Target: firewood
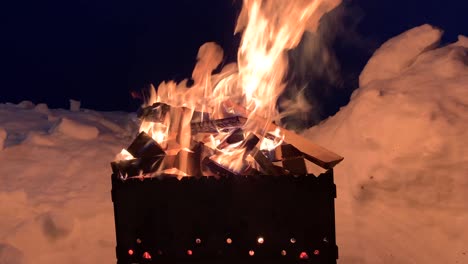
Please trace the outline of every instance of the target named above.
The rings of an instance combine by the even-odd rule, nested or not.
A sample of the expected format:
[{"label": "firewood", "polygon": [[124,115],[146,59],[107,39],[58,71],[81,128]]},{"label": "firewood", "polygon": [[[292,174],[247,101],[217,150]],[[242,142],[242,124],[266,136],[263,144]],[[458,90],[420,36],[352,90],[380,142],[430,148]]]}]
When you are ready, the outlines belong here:
[{"label": "firewood", "polygon": [[199,133],[217,133],[219,130],[224,129],[233,129],[241,127],[245,122],[247,120],[245,117],[239,116],[232,116],[234,117],[230,117],[221,119],[213,120],[209,120],[201,122],[191,123],[191,130],[193,135]]},{"label": "firewood", "polygon": [[139,158],[151,157],[156,156],[165,155],[165,153],[161,146],[152,138],[146,133],[144,132],[140,132],[138,136],[136,137],[132,143],[127,149],[128,152],[134,156],[132,157]]},{"label": "firewood", "polygon": [[311,142],[305,138],[291,131],[285,129],[273,123],[267,121],[263,118],[257,115],[251,113],[246,109],[229,101],[224,102],[225,107],[233,109],[237,113],[244,116],[248,116],[253,119],[260,124],[265,124],[265,126],[258,126],[261,127],[266,127],[265,131],[260,131],[263,135],[269,131],[274,131],[279,128],[281,134],[285,136],[285,141],[293,145],[303,153],[305,158],[310,161],[325,169],[331,169],[336,165],[344,159],[340,156],[322,147]]}]

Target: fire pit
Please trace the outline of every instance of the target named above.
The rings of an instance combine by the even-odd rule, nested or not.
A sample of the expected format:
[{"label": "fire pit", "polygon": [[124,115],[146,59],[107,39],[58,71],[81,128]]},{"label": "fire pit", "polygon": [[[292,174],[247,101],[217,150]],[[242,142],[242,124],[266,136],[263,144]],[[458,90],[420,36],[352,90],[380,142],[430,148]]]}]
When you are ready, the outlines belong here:
[{"label": "fire pit", "polygon": [[287,69],[286,51],[295,47],[306,29],[314,30],[321,15],[335,7],[340,0],[292,1],[275,1],[245,0],[236,29],[244,32],[238,54],[237,63],[218,68],[223,58],[223,50],[214,43],[206,43],[200,48],[190,87],[186,83],[162,82],[157,89],[153,88],[147,101],[137,114],[141,120],[140,132],[127,149],[123,149],[112,164],[112,198],[114,209],[117,244],[116,252],[118,264],[143,263],[289,263],[336,263],[338,252],[335,239],[335,225],[334,202],[336,190],[333,178],[333,169],[343,158],[278,125],[282,116],[276,111],[276,103],[285,86],[284,81]]},{"label": "fire pit", "polygon": [[286,176],[224,176],[219,178],[211,177],[187,177],[180,180],[170,176],[142,181],[138,179],[120,180],[115,173],[112,178],[112,195],[114,206],[117,241],[116,253],[119,264],[128,263],[282,263],[335,263],[338,256],[335,238],[334,206],[335,190],[332,171],[330,170],[320,176],[306,175],[296,177]]},{"label": "fire pit", "polygon": [[[231,145],[243,140],[245,152],[240,156],[245,160],[251,159],[256,166],[240,166],[240,171],[216,159],[217,151],[201,141],[192,141],[190,149],[180,149],[174,154],[167,145],[166,150],[145,132],[141,132],[127,149],[129,159],[112,162],[112,197],[114,208],[117,243],[116,252],[119,263],[335,263],[338,256],[335,238],[334,202],[336,191],[333,179],[333,168],[342,158],[303,139],[304,145],[314,146],[311,150],[314,154],[306,154],[283,140],[273,149],[259,149],[260,141],[254,134],[245,135],[241,128],[246,118],[235,117],[191,123],[192,138],[210,138],[212,133],[228,132],[229,136],[217,145]],[[140,117],[149,120],[159,119],[165,109],[168,115],[172,107],[159,103],[141,110]],[[308,159],[323,170],[316,175],[308,172],[306,165]],[[267,134],[268,141],[275,142],[275,135]],[[178,146],[177,140],[171,144]],[[197,134],[208,134],[202,137]],[[331,155],[336,159],[330,160]]]}]

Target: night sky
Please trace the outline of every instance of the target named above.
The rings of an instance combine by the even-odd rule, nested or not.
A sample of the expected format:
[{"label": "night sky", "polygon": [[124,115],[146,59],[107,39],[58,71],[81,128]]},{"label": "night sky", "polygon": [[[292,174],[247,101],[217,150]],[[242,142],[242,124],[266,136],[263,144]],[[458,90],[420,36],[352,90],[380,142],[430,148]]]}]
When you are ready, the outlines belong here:
[{"label": "night sky", "polygon": [[[202,0],[198,1],[184,0],[173,1],[147,0],[132,1],[114,0],[59,0],[39,1],[26,0],[22,1],[10,1],[0,7],[0,62],[0,102],[18,103],[23,100],[30,100],[36,103],[46,103],[52,108],[68,108],[68,98],[80,100],[84,108],[107,111],[117,110],[135,111],[141,102],[132,98],[129,92],[142,90],[150,84],[172,79],[180,80],[190,76],[199,46],[208,41],[215,41],[224,48],[227,62],[235,59],[239,38],[232,35],[241,4],[239,0]],[[331,37],[324,36],[335,54],[339,69],[333,81],[317,76],[310,76],[308,95],[320,104],[320,118],[333,114],[341,106],[346,104],[353,89],[357,87],[357,77],[374,50],[384,41],[408,29],[428,22],[445,30],[444,42],[454,42],[458,34],[468,35],[468,4],[463,0],[428,1],[410,0],[345,0],[346,6],[339,14],[330,16],[334,30]]]}]

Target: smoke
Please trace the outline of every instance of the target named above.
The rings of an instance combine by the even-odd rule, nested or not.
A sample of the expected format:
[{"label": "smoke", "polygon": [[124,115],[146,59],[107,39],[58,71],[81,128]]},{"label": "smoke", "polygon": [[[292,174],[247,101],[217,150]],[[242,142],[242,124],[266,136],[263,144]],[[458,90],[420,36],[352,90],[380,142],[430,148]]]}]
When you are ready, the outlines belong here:
[{"label": "smoke", "polygon": [[288,52],[289,62],[289,71],[286,79],[287,87],[279,99],[277,107],[280,113],[278,122],[289,129],[301,130],[316,124],[325,118],[337,112],[339,107],[347,103],[352,92],[358,85],[358,75],[363,66],[361,61],[362,54],[367,53],[371,50],[369,41],[362,38],[357,32],[357,27],[363,16],[361,9],[349,1],[344,0],[340,5],[322,17],[316,31],[306,32],[296,48]]}]

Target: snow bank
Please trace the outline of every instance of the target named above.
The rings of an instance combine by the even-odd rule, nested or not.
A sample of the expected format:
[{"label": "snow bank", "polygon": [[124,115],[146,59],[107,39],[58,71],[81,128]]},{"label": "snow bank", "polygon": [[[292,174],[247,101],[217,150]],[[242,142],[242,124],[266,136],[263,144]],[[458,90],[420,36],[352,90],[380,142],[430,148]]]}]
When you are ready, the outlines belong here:
[{"label": "snow bank", "polygon": [[47,105],[48,104],[41,103],[39,104],[34,107],[35,111],[36,111],[43,114],[49,114],[49,109]]},{"label": "snow bank", "polygon": [[31,109],[35,107],[34,103],[30,102],[32,101],[25,100],[25,101],[20,102],[17,106],[24,109]]},{"label": "snow bank", "polygon": [[57,126],[52,129],[51,132],[56,133],[58,132],[66,136],[77,139],[86,140],[96,139],[99,135],[99,131],[96,127],[76,122],[70,119],[66,118],[62,118],[59,122]]},{"label": "snow bank", "polygon": [[354,92],[350,103],[334,116],[308,131],[305,135],[344,156],[344,161],[338,165],[335,172],[338,191],[337,208],[337,237],[342,263],[468,263],[468,192],[468,74],[468,50],[462,41],[442,48],[430,47],[440,38],[440,31],[427,26],[421,26],[392,39],[377,51],[361,75],[361,87]]},{"label": "snow bank", "polygon": [[2,150],[3,149],[5,140],[6,140],[7,134],[6,130],[0,127],[0,150]]},{"label": "snow bank", "polygon": [[115,259],[115,238],[109,180],[111,172],[109,163],[123,146],[127,145],[135,135],[137,130],[128,131],[134,126],[129,126],[131,115],[124,113],[112,113],[89,111],[73,112],[61,109],[50,109],[48,114],[39,113],[36,109],[19,105],[0,104],[0,127],[9,133],[4,150],[0,152],[0,236],[0,264],[85,263],[112,263]]},{"label": "snow bank", "polygon": [[426,50],[434,48],[440,40],[442,35],[442,31],[426,24],[412,29],[384,43],[374,54],[365,67],[359,78],[360,87],[364,86],[374,80],[383,80],[398,77],[400,73],[412,64],[417,56]]},{"label": "snow bank", "polygon": [[462,36],[464,35],[459,35],[458,37],[458,41],[452,45],[461,46],[467,48],[468,48],[468,37]]},{"label": "snow bank", "polygon": [[69,100],[70,104],[70,111],[75,112],[81,111],[80,110],[81,102],[76,100],[71,99]]},{"label": "snow bank", "polygon": [[24,257],[22,252],[16,248],[8,244],[4,244],[0,243],[0,263],[3,264],[23,264],[24,262]]}]

